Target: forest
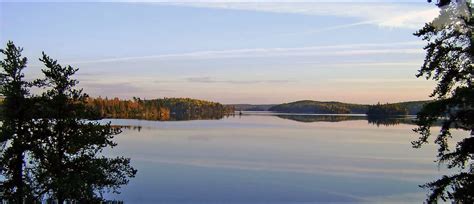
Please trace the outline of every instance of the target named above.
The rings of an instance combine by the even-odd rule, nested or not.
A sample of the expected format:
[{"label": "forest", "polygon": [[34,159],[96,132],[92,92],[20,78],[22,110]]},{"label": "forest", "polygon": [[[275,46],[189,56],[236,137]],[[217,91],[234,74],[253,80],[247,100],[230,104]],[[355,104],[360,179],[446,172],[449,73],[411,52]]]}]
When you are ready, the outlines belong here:
[{"label": "forest", "polygon": [[187,120],[210,119],[219,119],[223,117],[234,113],[234,108],[231,106],[226,106],[219,103],[187,98],[168,98],[147,100],[134,97],[132,100],[123,100],[116,98],[111,99],[98,97],[99,98],[89,98],[86,103],[95,110],[100,118],[111,118],[134,119],[159,120],[165,121],[172,120]]},{"label": "forest", "polygon": [[398,104],[383,104],[377,103],[379,104],[369,106],[367,111],[367,115],[370,117],[385,116],[397,116],[410,114],[407,108],[402,106]]}]

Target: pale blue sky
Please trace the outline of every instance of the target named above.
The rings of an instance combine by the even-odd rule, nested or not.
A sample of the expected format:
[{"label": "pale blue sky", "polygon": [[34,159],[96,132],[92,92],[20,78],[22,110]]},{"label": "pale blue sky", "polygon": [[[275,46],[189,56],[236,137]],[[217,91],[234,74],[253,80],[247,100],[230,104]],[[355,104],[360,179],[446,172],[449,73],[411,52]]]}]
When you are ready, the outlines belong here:
[{"label": "pale blue sky", "polygon": [[421,79],[416,79],[415,75],[424,58],[423,47],[424,43],[411,34],[426,22],[437,15],[436,7],[421,0],[394,3],[389,1],[355,1],[347,4],[335,1],[295,3],[230,3],[226,2],[160,3],[22,3],[0,2],[0,43],[4,46],[7,40],[13,40],[16,44],[25,48],[24,55],[30,59],[28,77],[32,78],[37,76],[41,67],[37,59],[43,51],[64,64],[70,64],[81,69],[77,76],[86,92],[93,96],[102,96],[128,98],[135,96],[146,98],[171,97],[191,97],[229,103],[278,103],[304,99],[328,101],[332,100],[361,103],[390,102],[427,99],[434,83]]}]

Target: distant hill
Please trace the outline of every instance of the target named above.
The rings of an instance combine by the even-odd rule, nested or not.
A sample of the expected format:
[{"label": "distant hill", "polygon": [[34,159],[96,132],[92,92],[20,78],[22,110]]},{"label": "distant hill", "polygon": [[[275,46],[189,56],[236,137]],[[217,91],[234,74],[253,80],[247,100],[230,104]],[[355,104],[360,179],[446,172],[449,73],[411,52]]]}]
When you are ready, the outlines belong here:
[{"label": "distant hill", "polygon": [[[345,103],[332,101],[326,102],[306,100],[299,101],[277,105],[272,106],[267,109],[264,109],[270,105],[249,105],[248,107],[260,108],[265,111],[268,111],[284,113],[301,113],[324,114],[366,114],[368,110],[371,105],[365,104],[359,104]],[[414,115],[421,110],[424,104],[430,101],[411,101],[407,102],[393,103],[388,105],[399,107],[403,110],[410,115]],[[247,110],[245,109],[240,109],[235,106],[237,110]]]},{"label": "distant hill", "polygon": [[269,111],[277,112],[294,113],[303,113],[324,114],[365,114],[368,109],[368,105],[354,104],[338,102],[324,102],[307,100],[299,101],[277,105],[270,108]]}]

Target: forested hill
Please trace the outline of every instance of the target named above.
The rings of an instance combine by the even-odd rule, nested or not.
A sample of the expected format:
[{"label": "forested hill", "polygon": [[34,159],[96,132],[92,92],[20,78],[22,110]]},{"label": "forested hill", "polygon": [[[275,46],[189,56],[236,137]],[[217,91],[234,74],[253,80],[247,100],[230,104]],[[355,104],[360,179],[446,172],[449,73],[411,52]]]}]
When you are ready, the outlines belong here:
[{"label": "forested hill", "polygon": [[[308,100],[304,100],[276,105],[268,109],[268,111],[287,113],[302,113],[325,114],[366,114],[371,106],[366,104],[357,104],[337,102],[324,102]],[[422,106],[429,101],[411,101],[410,102],[406,102],[394,103],[390,104],[389,103],[390,107],[396,107],[406,111],[406,113],[410,115],[414,115],[421,110]]]},{"label": "forested hill", "polygon": [[104,98],[90,98],[87,103],[103,118],[113,118],[159,120],[186,120],[209,119],[219,119],[229,114],[233,114],[234,110],[232,106],[226,106],[219,103],[201,100],[186,98],[167,98],[161,99],[143,100],[139,98],[135,98],[132,100],[121,100],[117,98],[112,99]]},{"label": "forested hill", "polygon": [[277,112],[294,113],[305,113],[326,114],[366,114],[368,107],[368,105],[354,104],[338,102],[325,102],[306,100],[302,100],[304,101],[299,101],[277,105],[270,108],[269,111]]}]

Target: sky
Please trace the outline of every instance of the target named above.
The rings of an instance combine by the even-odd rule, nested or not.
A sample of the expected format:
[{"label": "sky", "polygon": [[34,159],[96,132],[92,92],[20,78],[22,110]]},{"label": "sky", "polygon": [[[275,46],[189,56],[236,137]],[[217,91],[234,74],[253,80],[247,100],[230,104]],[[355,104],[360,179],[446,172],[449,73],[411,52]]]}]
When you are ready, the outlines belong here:
[{"label": "sky", "polygon": [[114,97],[129,99],[135,96],[148,99],[167,97],[187,97],[215,101],[227,104],[243,103],[260,104],[284,103],[299,100],[337,101],[357,103],[393,102],[428,99],[435,83],[415,76],[424,59],[424,42],[412,34],[440,13],[436,6],[423,0],[401,1],[294,1],[289,2],[261,1],[256,2],[218,1],[129,2],[86,2],[76,3],[54,2],[9,2],[0,0],[0,43],[3,48],[9,40],[24,48],[23,55],[30,59],[26,75],[29,79],[41,77],[41,64],[38,59],[43,51],[62,64],[79,68],[76,78],[80,81],[79,86],[91,96]]}]

